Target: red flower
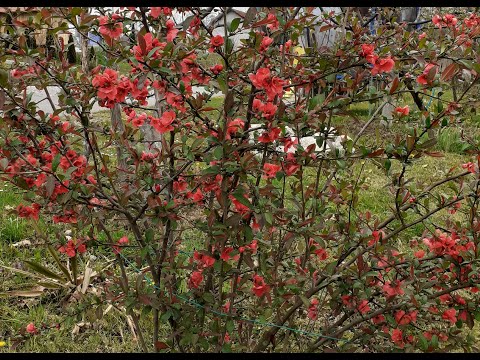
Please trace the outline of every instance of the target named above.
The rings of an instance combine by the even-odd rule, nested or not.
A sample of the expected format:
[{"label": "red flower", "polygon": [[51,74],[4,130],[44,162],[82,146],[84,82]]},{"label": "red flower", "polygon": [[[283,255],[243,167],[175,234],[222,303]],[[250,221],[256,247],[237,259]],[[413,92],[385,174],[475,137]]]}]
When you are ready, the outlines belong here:
[{"label": "red flower", "polygon": [[270,179],[275,177],[278,171],[280,171],[281,167],[280,165],[271,164],[269,163],[265,163],[263,168],[264,174],[263,178]]},{"label": "red flower", "polygon": [[315,298],[313,300],[312,298],[310,305],[308,309],[308,314],[307,316],[312,320],[316,320],[318,316],[318,308],[319,300]]},{"label": "red flower", "polygon": [[377,57],[377,56],[372,57],[374,67],[371,71],[372,75],[380,74],[386,72],[391,72],[395,64],[394,60],[389,56],[390,57],[382,58],[382,59]]},{"label": "red flower", "polygon": [[264,86],[266,92],[269,100],[273,100],[277,94],[280,98],[282,96],[284,91],[283,87],[285,84],[287,82],[277,77],[273,77],[269,82],[268,80]]},{"label": "red flower", "polygon": [[369,305],[368,304],[368,300],[363,300],[358,304],[357,309],[361,314],[364,314],[370,311],[371,309]]},{"label": "red flower", "polygon": [[318,248],[320,249],[316,249],[314,252],[318,257],[321,260],[326,260],[328,256],[326,250],[322,248]]},{"label": "red flower", "polygon": [[29,323],[26,327],[26,331],[31,334],[35,334],[39,332],[38,331],[33,322]]},{"label": "red flower", "polygon": [[385,315],[380,314],[372,318],[372,322],[377,325],[378,324],[385,322],[386,320],[384,316]]},{"label": "red flower", "polygon": [[121,246],[117,246],[120,245],[127,245],[129,241],[127,237],[125,236],[123,237],[122,237],[116,242],[119,244],[117,245],[113,245],[112,247],[115,254],[119,254],[121,252],[122,248]]},{"label": "red flower", "polygon": [[434,15],[432,19],[432,22],[439,28],[443,27],[444,26],[451,27],[455,27],[456,23],[457,25],[458,20],[454,15],[450,14],[447,14],[442,17],[438,15]]},{"label": "red flower", "polygon": [[106,68],[104,73],[95,75],[92,81],[92,85],[99,89],[97,94],[100,99],[102,99],[114,101],[117,96],[117,82],[118,74],[114,69]]},{"label": "red flower", "polygon": [[457,322],[456,311],[455,309],[447,309],[449,310],[445,310],[442,315],[442,319],[448,320],[449,321],[453,324],[455,324]]},{"label": "red flower", "polygon": [[99,31],[104,37],[106,36],[112,39],[118,39],[123,32],[123,23],[120,21],[116,21],[122,18],[117,14],[113,14],[111,21],[108,16],[102,16],[98,18],[100,26]]},{"label": "red flower", "polygon": [[174,127],[170,124],[172,124],[176,117],[176,113],[172,111],[168,111],[163,113],[161,118],[154,118],[152,117],[150,122],[153,127],[161,134],[174,130]]},{"label": "red flower", "polygon": [[270,45],[273,41],[273,39],[269,37],[264,37],[261,42],[259,51],[262,52],[266,51]]},{"label": "red flower", "polygon": [[171,9],[168,7],[151,7],[151,10],[150,15],[154,18],[158,18],[162,13],[165,15],[171,15],[172,13]]},{"label": "red flower", "polygon": [[220,35],[216,35],[210,39],[210,47],[208,51],[211,52],[212,52],[216,49],[215,48],[222,46],[224,43],[224,38]]},{"label": "red flower", "polygon": [[[235,208],[236,211],[241,214],[245,214],[249,212],[250,210],[249,208],[241,203],[232,195],[230,195],[229,198],[232,202],[234,204]],[[247,196],[244,193],[244,197],[248,200]]]},{"label": "red flower", "polygon": [[272,128],[268,131],[264,132],[258,139],[259,142],[262,143],[271,143],[278,139],[281,129],[277,127],[273,127],[275,128]]},{"label": "red flower", "polygon": [[267,16],[267,19],[268,23],[267,28],[268,28],[273,31],[277,30],[279,27],[279,22],[275,14],[271,13],[270,12]]},{"label": "red flower", "polygon": [[195,193],[189,192],[187,194],[187,198],[191,199],[195,202],[199,203],[203,201],[203,194],[199,187],[196,191]]},{"label": "red flower", "polygon": [[265,104],[261,102],[261,100],[255,98],[253,101],[252,108],[254,112],[264,111],[263,110]]},{"label": "red flower", "polygon": [[210,67],[210,70],[213,74],[218,75],[223,69],[223,65],[219,64],[214,65],[216,66]]},{"label": "red flower", "polygon": [[143,37],[145,41],[146,46],[144,51],[144,53],[139,45],[135,45],[132,50],[132,52],[135,56],[138,61],[143,60],[143,57],[148,55],[150,51],[157,47],[160,48],[152,54],[150,58],[154,59],[158,58],[161,50],[165,47],[167,43],[161,42],[156,38],[154,38],[152,33],[148,32]]},{"label": "red flower", "polygon": [[[267,102],[267,103],[263,105],[261,109],[263,117],[268,120],[272,119],[275,115],[278,107],[271,102]],[[258,107],[258,102],[257,105]]]},{"label": "red flower", "polygon": [[430,63],[428,64],[427,64],[422,74],[423,75],[418,76],[417,78],[417,82],[424,85],[431,84],[434,78],[437,71],[437,67],[436,64]]},{"label": "red flower", "polygon": [[372,238],[368,243],[368,244],[366,245],[371,246],[374,244],[378,243],[381,239],[385,235],[383,231],[380,231],[376,230],[372,232]]},{"label": "red flower", "polygon": [[416,258],[421,259],[425,256],[425,252],[424,250],[420,250],[416,252],[415,251],[414,255]]},{"label": "red flower", "polygon": [[402,286],[404,281],[402,281],[396,280],[393,286],[391,282],[385,282],[385,283],[382,287],[383,290],[387,296],[388,297],[393,297],[397,295],[403,295],[404,293],[403,289],[400,287]]},{"label": "red flower", "polygon": [[408,314],[406,314],[406,312],[402,310],[399,310],[395,312],[395,321],[400,325],[404,325],[409,324],[412,322],[416,322],[417,316],[418,311],[413,311]]},{"label": "red flower", "polygon": [[168,21],[167,19],[166,25],[167,33],[166,38],[168,42],[172,42],[173,40],[176,36],[179,30],[175,28],[175,23],[172,21],[174,20],[169,19]]},{"label": "red flower", "polygon": [[244,121],[238,118],[229,122],[227,127],[226,134],[226,139],[231,139],[231,135],[233,135],[237,133],[238,131],[243,129],[245,123],[244,122]]},{"label": "red flower", "polygon": [[362,49],[360,55],[364,57],[368,57],[374,54],[374,49],[375,45],[373,44],[362,44],[361,47]]},{"label": "red flower", "polygon": [[194,288],[198,288],[201,283],[203,280],[203,276],[201,271],[194,271],[191,276],[189,280],[189,287]]},{"label": "red flower", "polygon": [[475,173],[475,164],[471,162],[467,162],[469,163],[462,164],[462,168],[466,169],[471,173]]},{"label": "red flower", "polygon": [[392,341],[399,347],[402,348],[404,347],[403,336],[403,334],[401,330],[399,329],[394,329],[391,336]]},{"label": "red flower", "polygon": [[24,218],[32,219],[37,220],[39,219],[39,215],[40,205],[36,203],[33,203],[31,207],[25,206],[21,204],[17,207],[18,216]]},{"label": "red flower", "polygon": [[407,105],[403,107],[397,107],[395,108],[395,112],[401,116],[407,116],[409,113],[409,106]]},{"label": "red flower", "polygon": [[215,260],[213,257],[203,254],[199,253],[200,252],[195,251],[193,256],[196,261],[200,263],[201,267],[206,268],[214,266]]},{"label": "red flower", "polygon": [[270,286],[266,285],[262,277],[256,274],[253,277],[254,285],[253,283],[252,291],[257,297],[261,297],[266,294],[270,292]]},{"label": "red flower", "polygon": [[267,79],[271,78],[270,77],[270,70],[267,68],[261,68],[257,70],[256,74],[249,74],[249,77],[252,83],[256,88],[261,89],[268,85]]},{"label": "red flower", "polygon": [[220,258],[224,261],[228,261],[230,258],[230,253],[234,250],[233,247],[225,247],[220,256]]}]

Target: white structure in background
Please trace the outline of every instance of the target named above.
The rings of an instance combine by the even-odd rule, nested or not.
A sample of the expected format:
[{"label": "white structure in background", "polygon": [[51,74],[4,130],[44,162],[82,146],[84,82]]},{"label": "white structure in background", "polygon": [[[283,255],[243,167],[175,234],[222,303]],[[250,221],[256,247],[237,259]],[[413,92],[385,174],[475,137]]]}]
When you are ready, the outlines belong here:
[{"label": "white structure in background", "polygon": [[[208,27],[213,28],[213,34],[218,35],[225,36],[224,15],[222,9],[216,6],[212,11],[204,20],[204,22]],[[248,12],[248,7],[228,7],[226,15],[227,29],[229,28],[231,23],[235,18],[239,18],[243,20],[247,10]],[[250,30],[249,29],[245,30],[241,30],[236,34],[230,37],[230,38],[233,43],[233,50],[239,47],[241,43],[240,40],[249,38],[249,34]]]},{"label": "white structure in background", "polygon": [[[317,139],[324,139],[324,132],[318,132],[310,136],[301,137],[298,143],[301,146],[306,150],[310,145],[315,144],[315,153],[321,153],[328,154],[332,152],[334,155],[338,149],[338,156],[342,158],[345,154],[344,144],[347,141],[352,139],[346,135],[338,135],[336,129],[331,126],[327,134],[326,143],[322,143],[322,146],[318,146]],[[261,129],[261,125],[254,124],[250,127],[254,130],[249,133],[249,142],[252,146],[259,143],[254,139],[259,136],[265,131]],[[294,141],[298,139],[295,135],[294,130],[286,125],[285,130],[285,136],[289,136]],[[276,146],[276,151],[279,153],[284,153],[284,145]],[[296,153],[297,144],[287,150],[287,153]],[[256,155],[260,153],[259,151],[253,151]],[[356,151],[352,148],[352,152]]]},{"label": "white structure in background", "polygon": [[[336,28],[334,24],[330,19],[330,14],[332,18],[342,13],[342,9],[339,7],[315,7],[310,14],[316,16],[315,22],[319,24],[313,28],[307,28],[304,35],[299,40],[301,46],[305,48],[314,47],[318,49],[325,47],[329,48],[333,46],[342,29]],[[320,32],[321,27],[329,24],[334,25],[334,28]],[[297,17],[305,16],[305,8],[302,8]]]}]

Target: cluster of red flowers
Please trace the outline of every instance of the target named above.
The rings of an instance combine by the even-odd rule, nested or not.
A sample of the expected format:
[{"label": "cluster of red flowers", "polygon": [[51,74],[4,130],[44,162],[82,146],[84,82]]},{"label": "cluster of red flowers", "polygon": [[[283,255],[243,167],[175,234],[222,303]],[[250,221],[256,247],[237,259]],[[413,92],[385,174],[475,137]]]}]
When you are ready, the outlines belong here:
[{"label": "cluster of red flowers", "polygon": [[392,71],[395,64],[394,60],[389,56],[384,58],[380,58],[379,56],[374,53],[374,44],[361,44],[362,49],[360,53],[361,57],[365,57],[368,62],[374,66],[371,70],[371,74],[374,75]]},{"label": "cluster of red flowers", "polygon": [[[137,60],[139,61],[150,60],[148,59],[154,60],[160,58],[160,51],[164,49],[167,43],[163,42],[160,42],[158,38],[154,38],[153,33],[147,32],[143,37],[144,42],[145,46],[143,48],[139,45],[135,45],[131,51],[134,55]],[[147,55],[154,49],[157,49],[148,57],[150,58],[146,59]]]},{"label": "cluster of red flowers", "polygon": [[117,39],[122,35],[123,31],[123,25],[121,16],[117,14],[113,14],[111,19],[107,16],[102,16],[98,18],[99,22],[99,29],[100,35],[101,33],[110,45],[113,39]]},{"label": "cluster of red flowers", "polygon": [[434,15],[432,19],[432,21],[436,26],[440,28],[444,26],[449,27],[455,27],[458,21],[458,20],[454,15],[450,14],[447,14],[443,16],[443,17],[439,15]]},{"label": "cluster of red flowers", "polygon": [[277,96],[282,97],[284,92],[284,88],[283,87],[286,83],[286,81],[281,79],[277,76],[273,76],[268,68],[264,67],[257,70],[256,74],[249,74],[249,78],[254,86],[258,89],[264,89],[267,95],[269,100],[271,101]]},{"label": "cluster of red flowers", "polygon": [[73,257],[75,256],[77,252],[81,254],[86,252],[86,246],[84,242],[75,239],[71,240],[68,240],[66,244],[67,245],[61,246],[57,249],[60,253],[64,253],[69,257]]},{"label": "cluster of red flowers", "polygon": [[447,234],[437,229],[434,236],[427,238],[423,239],[424,244],[428,246],[429,250],[437,256],[448,255],[452,256],[454,259],[458,259],[461,253],[465,252],[469,250],[475,250],[476,246],[472,241],[468,241],[464,244],[461,243],[462,239],[454,232]]},{"label": "cluster of red flowers", "polygon": [[172,13],[172,9],[168,7],[151,7],[150,10],[150,14],[153,18],[157,18],[162,14],[166,16],[173,14]]},{"label": "cluster of red flowers", "polygon": [[36,203],[33,203],[31,207],[27,206],[22,205],[22,204],[18,205],[17,210],[18,216],[22,218],[26,218],[31,219],[38,220],[39,218],[40,205]]},{"label": "cluster of red flowers", "polygon": [[139,101],[141,105],[146,105],[146,99],[148,95],[148,87],[150,84],[150,80],[146,79],[141,85],[138,78],[131,81],[128,77],[123,76],[118,80],[118,72],[112,69],[108,68],[102,73],[98,73],[93,77],[92,84],[97,90],[97,95],[100,99],[99,104],[106,107],[111,108],[117,103],[123,102],[129,94],[135,99]]}]

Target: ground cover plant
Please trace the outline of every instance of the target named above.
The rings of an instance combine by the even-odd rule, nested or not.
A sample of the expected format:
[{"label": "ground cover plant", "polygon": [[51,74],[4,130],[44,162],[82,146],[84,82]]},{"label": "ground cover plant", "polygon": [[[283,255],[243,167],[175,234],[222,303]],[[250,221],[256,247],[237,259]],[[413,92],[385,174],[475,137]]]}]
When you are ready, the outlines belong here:
[{"label": "ground cover plant", "polygon": [[[116,9],[46,8],[28,20],[15,20],[2,39],[0,79],[0,170],[7,194],[0,196],[6,211],[0,219],[2,298],[2,344],[6,350],[47,350],[80,350],[67,336],[88,339],[92,346],[83,351],[232,352],[477,351],[475,325],[480,318],[478,309],[479,149],[475,107],[478,100],[480,18],[475,12],[437,13],[418,30],[397,21],[390,8],[381,9],[375,33],[368,28],[369,18],[350,8],[341,14],[315,15],[313,8],[250,8],[244,17],[228,22],[225,8],[223,34],[217,34],[204,22],[206,14],[201,8],[120,8]],[[69,23],[83,36],[81,64],[67,62],[67,45],[59,43],[57,57],[42,47],[31,48],[20,29],[60,31]],[[321,32],[336,31],[335,44],[297,50],[307,27]],[[50,99],[47,85],[61,88],[60,104],[49,114],[32,101],[32,91],[41,91]],[[100,34],[101,64],[88,60],[87,32]],[[346,136],[334,143],[328,135],[332,127]],[[91,113],[95,100],[107,111]],[[232,39],[240,33],[248,35],[235,46]],[[52,25],[52,19],[60,17],[64,24]],[[149,96],[155,97],[155,107],[147,105]],[[184,21],[178,25],[178,14],[185,13]],[[141,29],[132,36],[132,24]]]}]

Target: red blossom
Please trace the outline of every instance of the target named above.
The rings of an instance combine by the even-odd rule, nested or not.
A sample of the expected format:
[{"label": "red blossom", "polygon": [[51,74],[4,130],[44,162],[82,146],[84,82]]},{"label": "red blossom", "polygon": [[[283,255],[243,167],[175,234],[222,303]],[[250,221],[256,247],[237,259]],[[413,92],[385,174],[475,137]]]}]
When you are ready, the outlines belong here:
[{"label": "red blossom", "polygon": [[99,31],[104,37],[108,37],[112,39],[118,39],[123,32],[123,24],[120,19],[122,18],[117,14],[113,14],[111,19],[107,16],[102,16],[98,18],[100,26]]},{"label": "red blossom", "polygon": [[272,43],[273,41],[273,39],[269,37],[264,37],[261,42],[259,51],[261,52],[265,52]]},{"label": "red blossom", "polygon": [[390,57],[382,58],[375,56],[372,58],[372,62],[374,66],[371,71],[371,74],[374,75],[392,71],[395,64],[394,60]]},{"label": "red blossom", "polygon": [[471,162],[466,163],[462,164],[462,168],[466,169],[471,173],[475,173],[475,164]]},{"label": "red blossom", "polygon": [[26,326],[26,331],[31,334],[37,334],[38,332],[37,328],[36,328],[34,323],[32,322],[30,323]]},{"label": "red blossom", "polygon": [[430,64],[427,64],[423,72],[420,76],[417,77],[417,82],[423,85],[430,85],[434,78],[437,71],[437,65],[432,63],[428,63]]},{"label": "red blossom", "polygon": [[450,323],[454,324],[457,322],[457,318],[456,315],[457,311],[454,309],[447,309],[449,310],[445,310],[442,315],[442,319],[444,319],[450,321]]},{"label": "red blossom", "polygon": [[209,52],[213,52],[215,49],[223,45],[224,44],[224,40],[223,36],[219,35],[216,35],[210,39],[210,47],[208,50]]},{"label": "red blossom", "polygon": [[176,36],[179,30],[175,28],[175,23],[172,21],[174,20],[168,19],[166,23],[166,27],[167,31],[166,38],[168,42],[172,42],[173,40]]},{"label": "red blossom", "polygon": [[262,89],[269,84],[267,81],[270,77],[270,70],[267,68],[259,68],[255,74],[249,74],[249,78],[254,86],[259,89]]},{"label": "red blossom", "polygon": [[455,27],[458,21],[458,20],[454,15],[450,14],[447,14],[443,16],[443,17],[439,15],[434,15],[432,19],[432,22],[439,28],[443,27],[444,26],[451,27]]},{"label": "red blossom", "polygon": [[252,291],[257,297],[261,297],[266,294],[270,293],[270,286],[266,284],[263,278],[263,277],[260,276],[256,274],[253,277],[254,285],[253,283]]},{"label": "red blossom", "polygon": [[263,168],[264,174],[263,178],[269,179],[273,178],[276,176],[277,172],[281,170],[281,166],[279,165],[272,164],[268,163],[265,163]]},{"label": "red blossom", "polygon": [[233,247],[225,247],[220,256],[220,257],[223,261],[227,261],[230,260],[230,253],[234,250]]},{"label": "red blossom", "polygon": [[203,280],[203,278],[202,271],[194,271],[190,277],[189,282],[189,287],[194,288],[198,288]]},{"label": "red blossom", "polygon": [[408,105],[407,105],[403,107],[397,107],[395,108],[395,112],[401,116],[406,116],[408,115],[410,110]]},{"label": "red blossom", "polygon": [[38,220],[39,218],[40,205],[36,203],[33,203],[31,207],[25,206],[21,204],[17,207],[18,216],[24,218]]},{"label": "red blossom", "polygon": [[212,257],[195,251],[193,256],[194,260],[196,260],[202,268],[208,268],[213,266],[215,262],[215,259]]},{"label": "red blossom", "polygon": [[171,111],[167,111],[162,114],[161,118],[156,118],[152,117],[150,121],[150,124],[161,134],[174,130],[174,127],[170,124],[172,124],[176,117],[176,116],[175,112]]},{"label": "red blossom", "polygon": [[318,315],[318,308],[319,300],[315,298],[311,300],[310,305],[308,309],[308,313],[307,315],[310,319],[315,321],[317,319]]},{"label": "red blossom", "polygon": [[359,302],[357,306],[357,310],[362,314],[364,314],[370,311],[371,309],[369,305],[368,304],[368,300],[363,300]]},{"label": "red blossom", "polygon": [[385,283],[382,287],[383,290],[387,297],[393,297],[397,295],[402,295],[405,293],[404,292],[402,288],[404,281],[396,280],[392,283],[393,282],[385,282]]},{"label": "red blossom", "polygon": [[403,333],[400,329],[395,329],[392,331],[391,338],[392,340],[395,344],[397,346],[400,348],[404,348]]},{"label": "red blossom", "polygon": [[275,14],[271,13],[270,12],[267,16],[267,22],[268,20],[267,28],[268,28],[272,31],[274,31],[278,29],[279,27],[279,22]]}]

